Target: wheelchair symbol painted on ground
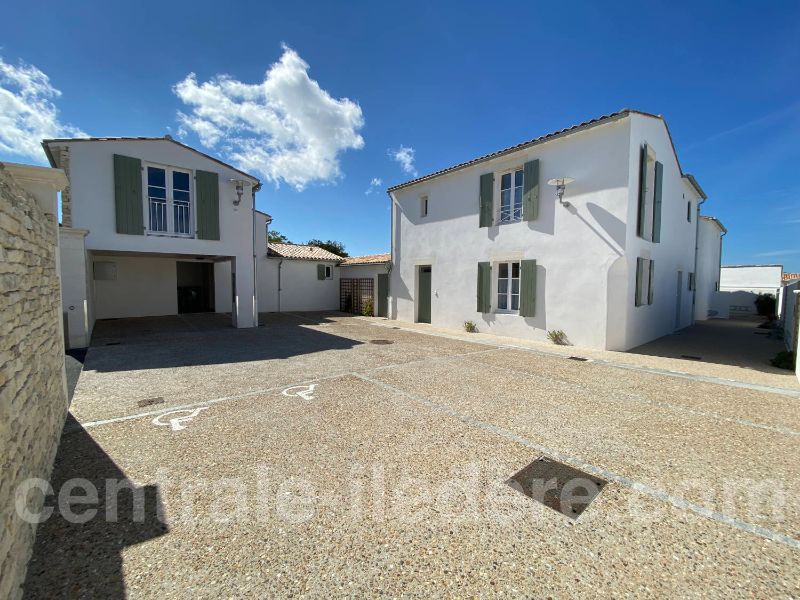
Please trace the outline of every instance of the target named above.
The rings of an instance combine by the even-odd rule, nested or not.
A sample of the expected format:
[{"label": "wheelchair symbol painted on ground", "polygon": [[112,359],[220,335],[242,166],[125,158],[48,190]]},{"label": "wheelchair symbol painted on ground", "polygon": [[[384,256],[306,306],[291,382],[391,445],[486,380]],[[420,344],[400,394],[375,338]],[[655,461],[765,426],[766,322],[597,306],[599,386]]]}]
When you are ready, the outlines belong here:
[{"label": "wheelchair symbol painted on ground", "polygon": [[294,386],[287,388],[282,391],[282,395],[289,397],[299,397],[305,400],[313,400],[314,398],[313,394],[317,384],[311,384],[306,386]]},{"label": "wheelchair symbol painted on ground", "polygon": [[152,424],[159,426],[170,426],[173,431],[178,431],[186,429],[187,423],[197,417],[201,411],[207,410],[210,407],[200,407],[193,410],[189,409],[185,409],[177,410],[162,414],[153,419]]}]

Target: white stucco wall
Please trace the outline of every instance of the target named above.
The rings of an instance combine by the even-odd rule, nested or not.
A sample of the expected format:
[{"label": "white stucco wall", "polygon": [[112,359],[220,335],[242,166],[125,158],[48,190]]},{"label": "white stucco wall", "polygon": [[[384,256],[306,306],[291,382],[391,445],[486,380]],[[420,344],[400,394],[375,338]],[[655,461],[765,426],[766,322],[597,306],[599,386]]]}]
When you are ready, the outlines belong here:
[{"label": "white stucco wall", "polygon": [[389,265],[385,264],[365,264],[363,265],[342,265],[340,268],[341,274],[341,278],[368,278],[373,280],[373,315],[377,314],[377,308],[378,274],[389,273]]},{"label": "white stucco wall", "polygon": [[[271,258],[259,258],[259,304],[262,312],[313,311],[334,311],[339,309],[339,289],[340,269],[335,262],[287,259]],[[317,264],[324,264],[332,266],[332,278],[324,280],[317,279]],[[280,291],[278,291],[278,276],[280,268]]]},{"label": "white stucco wall", "polygon": [[716,221],[701,218],[699,222],[697,264],[697,278],[695,306],[695,320],[704,320],[714,317],[726,318],[728,314],[720,314],[716,307],[718,303],[715,299],[718,295],[718,289],[720,278],[720,270],[721,248],[723,231]]},{"label": "white stucco wall", "polygon": [[[392,245],[395,262],[390,282],[390,315],[400,320],[415,321],[417,266],[432,265],[432,324],[460,329],[467,319],[475,322],[481,332],[545,340],[547,330],[562,329],[572,343],[600,348],[627,349],[675,330],[676,270],[683,269],[685,287],[688,273],[694,270],[695,221],[686,222],[686,198],[696,202],[680,175],[663,121],[634,116],[598,126],[394,192]],[[527,160],[540,159],[540,216],[534,221],[478,228],[479,177],[482,173],[495,172],[495,210],[500,201],[498,172],[523,165]],[[536,317],[530,318],[493,312],[484,315],[476,311],[477,263],[537,259]],[[638,190],[639,145],[644,141],[651,145],[664,166],[661,244],[654,244],[635,237]],[[634,308],[636,256],[656,260],[655,304]],[[576,179],[567,189],[564,199],[571,207],[559,206],[554,189],[546,184],[548,179],[566,176]],[[683,292],[681,327],[692,323],[692,294]],[[429,215],[421,218],[419,198],[428,195]],[[494,283],[492,305],[496,306]]]},{"label": "white stucco wall", "polygon": [[[240,173],[167,140],[141,141],[112,140],[68,143],[70,157],[69,175],[70,179],[73,227],[87,229],[86,248],[90,251],[116,251],[216,257],[236,257],[238,305],[237,326],[244,327],[254,326],[255,274],[253,255],[253,208],[252,185],[247,185],[240,206],[234,207],[232,200],[236,197],[234,184],[229,180],[244,178]],[[116,233],[115,221],[113,154],[139,158],[143,161],[192,170],[204,170],[218,173],[220,185],[220,241],[152,235],[129,235]],[[170,296],[151,301],[149,308],[141,311],[161,310],[171,304],[173,289]],[[98,311],[97,318],[103,318]]]},{"label": "white stucco wall", "polygon": [[68,348],[83,348],[88,346],[93,326],[93,320],[90,320],[89,309],[91,295],[90,282],[87,276],[90,272],[89,266],[89,258],[84,245],[84,239],[88,231],[65,227],[60,227],[59,232],[62,311],[67,315]]},{"label": "white stucco wall", "polygon": [[95,315],[98,319],[172,315],[178,313],[176,260],[172,258],[165,258],[121,256],[112,256],[92,254],[93,269],[89,271],[91,277],[98,262],[115,264],[116,280],[99,280],[94,277],[95,299]]},{"label": "white stucco wall", "polygon": [[757,295],[766,293],[776,296],[776,313],[780,315],[782,310],[780,293],[783,269],[781,265],[748,265],[744,266],[722,266],[720,277],[720,290],[723,304],[727,305],[732,316],[751,315],[758,314],[754,303]]}]

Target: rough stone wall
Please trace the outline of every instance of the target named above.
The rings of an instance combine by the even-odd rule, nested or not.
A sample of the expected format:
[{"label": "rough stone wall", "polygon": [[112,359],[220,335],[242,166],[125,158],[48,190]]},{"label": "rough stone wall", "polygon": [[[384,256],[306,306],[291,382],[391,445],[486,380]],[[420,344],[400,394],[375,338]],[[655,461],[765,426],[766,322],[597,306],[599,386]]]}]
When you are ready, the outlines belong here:
[{"label": "rough stone wall", "polygon": [[[0,163],[0,527],[0,598],[19,598],[35,535],[35,526],[21,519],[15,510],[15,494],[19,484],[29,478],[42,478],[48,481],[68,406],[64,383],[63,358],[63,335],[60,324],[60,294],[57,267],[57,218],[43,211],[34,198],[23,190]],[[38,513],[43,500],[42,493],[29,494],[29,509]]]}]

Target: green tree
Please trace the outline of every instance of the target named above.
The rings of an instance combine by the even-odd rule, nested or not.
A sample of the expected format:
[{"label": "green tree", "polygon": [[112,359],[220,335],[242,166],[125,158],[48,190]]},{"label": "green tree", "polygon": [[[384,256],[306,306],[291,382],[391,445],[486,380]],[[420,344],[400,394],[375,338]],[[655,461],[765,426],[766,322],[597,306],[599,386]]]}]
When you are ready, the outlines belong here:
[{"label": "green tree", "polygon": [[288,244],[291,243],[287,237],[276,230],[268,230],[268,241],[271,243],[284,243]]},{"label": "green tree", "polygon": [[308,245],[316,246],[322,248],[340,256],[345,257],[349,256],[345,249],[344,243],[332,240],[323,241],[318,239],[312,239],[307,242]]}]

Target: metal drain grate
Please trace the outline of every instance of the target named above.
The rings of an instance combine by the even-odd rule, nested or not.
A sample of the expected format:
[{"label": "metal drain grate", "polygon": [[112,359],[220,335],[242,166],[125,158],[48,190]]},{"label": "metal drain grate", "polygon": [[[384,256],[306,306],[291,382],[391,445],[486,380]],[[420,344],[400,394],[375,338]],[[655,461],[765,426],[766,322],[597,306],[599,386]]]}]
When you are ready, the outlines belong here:
[{"label": "metal drain grate", "polygon": [[108,346],[112,346],[119,345],[122,343],[118,341],[110,341],[112,342],[107,342],[103,345]]},{"label": "metal drain grate", "polygon": [[681,355],[681,358],[689,360],[700,361],[704,360],[699,356],[689,355]]},{"label": "metal drain grate", "polygon": [[164,397],[155,397],[141,400],[137,402],[137,407],[145,407],[154,405],[164,403]]},{"label": "metal drain grate", "polygon": [[374,339],[369,341],[372,344],[380,345],[384,345],[393,344],[394,342],[390,340],[384,339]]},{"label": "metal drain grate", "polygon": [[590,359],[586,358],[577,356],[569,356],[568,358],[572,360],[584,362],[586,362]]},{"label": "metal drain grate", "polygon": [[545,457],[540,457],[511,477],[506,483],[513,488],[534,500],[573,519],[577,519],[608,482],[564,464]]}]

